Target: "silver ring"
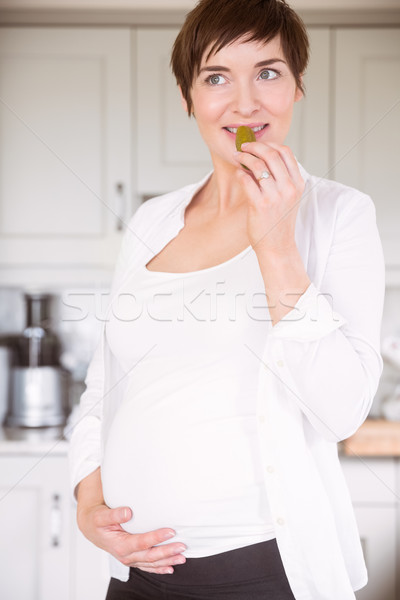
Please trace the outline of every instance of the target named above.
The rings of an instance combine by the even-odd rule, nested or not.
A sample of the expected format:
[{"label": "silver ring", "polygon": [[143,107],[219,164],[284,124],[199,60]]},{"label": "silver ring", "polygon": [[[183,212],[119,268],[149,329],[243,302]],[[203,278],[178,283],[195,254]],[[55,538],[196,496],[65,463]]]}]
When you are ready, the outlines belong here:
[{"label": "silver ring", "polygon": [[264,170],[261,174],[261,175],[258,179],[258,181],[261,181],[263,179],[268,179],[270,177],[270,173],[266,170]]}]

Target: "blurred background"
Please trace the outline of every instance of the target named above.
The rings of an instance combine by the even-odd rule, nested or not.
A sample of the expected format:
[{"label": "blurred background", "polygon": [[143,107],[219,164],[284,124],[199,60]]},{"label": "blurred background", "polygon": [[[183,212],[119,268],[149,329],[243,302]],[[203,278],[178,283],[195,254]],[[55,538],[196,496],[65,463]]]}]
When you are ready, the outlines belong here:
[{"label": "blurred background", "polygon": [[[126,224],[138,206],[149,198],[201,179],[212,167],[195,125],[181,109],[177,88],[169,68],[170,49],[187,11],[196,4],[190,0],[0,0],[0,560],[2,565],[0,596],[9,600],[96,600],[103,599],[108,582],[107,557],[84,539],[75,526],[75,508],[68,485],[67,442],[88,365],[99,336],[114,265]],[[291,4],[305,20],[311,40],[311,59],[305,80],[307,97],[297,104],[288,143],[308,172],[359,188],[374,199],[386,263],[386,295],[382,332],[383,375],[369,418],[357,434],[338,448],[354,504],[370,578],[368,586],[356,594],[358,600],[400,600],[400,210],[398,178],[400,169],[400,0],[293,0]]]}]

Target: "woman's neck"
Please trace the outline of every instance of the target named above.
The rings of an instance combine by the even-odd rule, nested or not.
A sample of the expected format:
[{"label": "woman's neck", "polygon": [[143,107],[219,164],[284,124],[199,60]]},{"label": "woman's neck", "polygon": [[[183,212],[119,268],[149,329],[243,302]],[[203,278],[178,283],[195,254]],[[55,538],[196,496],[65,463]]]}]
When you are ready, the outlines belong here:
[{"label": "woman's neck", "polygon": [[243,209],[246,203],[246,201],[242,194],[240,186],[236,177],[237,167],[226,163],[220,164],[214,160],[214,172],[203,190],[201,201],[202,206],[214,214],[216,218],[221,218],[228,217],[235,213],[238,209]]}]

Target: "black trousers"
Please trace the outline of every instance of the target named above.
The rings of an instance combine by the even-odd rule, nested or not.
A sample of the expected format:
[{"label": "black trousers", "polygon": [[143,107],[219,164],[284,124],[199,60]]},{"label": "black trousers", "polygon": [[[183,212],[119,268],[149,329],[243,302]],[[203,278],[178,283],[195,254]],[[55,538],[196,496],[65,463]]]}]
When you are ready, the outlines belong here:
[{"label": "black trousers", "polygon": [[287,579],[280,556],[276,539],[261,543],[203,558],[190,558],[182,565],[174,565],[174,574],[152,574],[131,567],[129,580],[125,582],[111,578],[106,600],[295,600]]}]

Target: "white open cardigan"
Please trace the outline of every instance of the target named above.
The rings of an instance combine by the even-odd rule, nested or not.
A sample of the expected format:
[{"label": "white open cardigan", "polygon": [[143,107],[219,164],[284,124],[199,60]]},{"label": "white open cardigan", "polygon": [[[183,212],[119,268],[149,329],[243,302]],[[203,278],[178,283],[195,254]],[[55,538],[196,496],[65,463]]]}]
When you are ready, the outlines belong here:
[{"label": "white open cardigan", "polygon": [[[351,501],[338,458],[337,443],[355,432],[368,415],[382,371],[382,361],[379,351],[384,292],[384,264],[381,244],[376,225],[374,204],[368,196],[352,188],[310,175],[299,165],[306,186],[299,208],[296,224],[296,243],[312,283],[300,298],[293,300],[292,309],[269,333],[260,362],[258,390],[258,437],[265,475],[265,484],[275,525],[277,542],[290,585],[297,600],[355,600],[354,591],[366,585],[367,573]],[[72,488],[100,465],[109,427],[123,395],[127,379],[108,347],[103,327],[101,339],[89,368],[78,416],[71,439],[69,452]],[[110,302],[126,278],[160,251],[184,227],[184,212],[195,193],[210,178],[210,173],[202,181],[145,202],[134,214],[125,233],[113,281]],[[128,580],[129,569],[111,556],[111,576]]]}]

